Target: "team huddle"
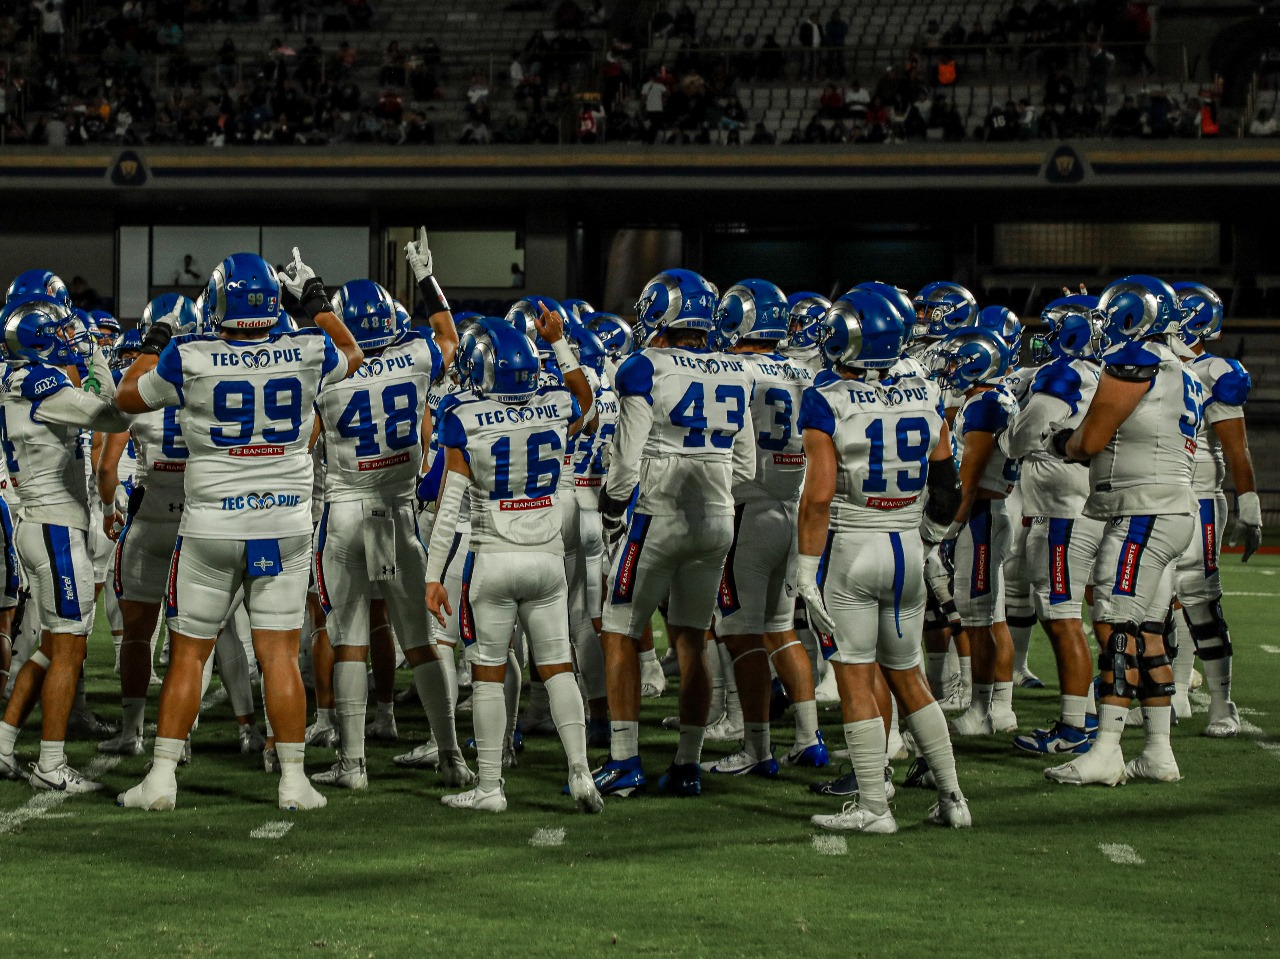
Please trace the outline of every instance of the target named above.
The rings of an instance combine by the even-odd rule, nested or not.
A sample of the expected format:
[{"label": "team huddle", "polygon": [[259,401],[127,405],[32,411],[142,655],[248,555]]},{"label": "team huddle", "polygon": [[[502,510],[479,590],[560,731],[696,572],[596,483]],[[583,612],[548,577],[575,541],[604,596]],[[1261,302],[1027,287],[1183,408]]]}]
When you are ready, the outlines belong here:
[{"label": "team huddle", "polygon": [[[375,281],[354,279],[331,295],[300,254],[280,273],[253,253],[228,256],[195,302],[173,292],[154,298],[134,327],[75,309],[57,275],[32,269],[11,282],[3,311],[0,510],[6,576],[0,602],[0,775],[45,791],[94,792],[103,787],[67,764],[67,733],[102,732],[99,752],[140,757],[161,611],[168,637],[151,763],[142,781],[116,798],[121,807],[172,810],[214,663],[238,721],[241,748],[278,776],[281,809],[322,808],[327,788],[369,789],[366,738],[396,739],[394,702],[418,702],[432,736],[393,762],[439,772],[446,807],[495,812],[508,808],[504,785],[527,733],[558,735],[568,768],[563,793],[584,813],[650,787],[641,755],[640,705],[679,671],[677,750],[655,789],[691,798],[716,776],[778,777],[780,766],[824,768],[832,761],[817,718],[821,690],[838,700],[851,773],[809,785],[844,806],[812,821],[826,830],[894,833],[892,757],[914,756],[904,784],[938,792],[927,821],[956,829],[973,825],[951,745],[954,737],[1019,733],[1013,688],[1043,686],[1026,665],[1032,626],[1041,623],[1053,649],[1061,694],[1060,719],[1012,738],[1019,752],[1059,758],[1043,775],[1070,785],[1179,780],[1170,726],[1188,717],[1196,654],[1210,702],[1206,736],[1239,733],[1218,565],[1230,468],[1246,561],[1260,545],[1262,520],[1242,415],[1250,378],[1238,362],[1208,352],[1222,330],[1223,304],[1207,286],[1136,275],[1052,301],[1024,352],[1020,318],[945,280],[911,295],[887,283],[863,282],[835,300],[749,278],[723,292],[692,270],[667,269],[643,288],[632,322],[579,301],[526,296],[500,318],[451,312],[423,232],[405,249],[429,318],[424,328]],[[100,595],[115,639],[121,722],[106,725],[84,705],[83,665]],[[37,703],[43,707],[39,757],[24,770],[14,754],[20,731]],[[336,749],[336,763],[307,778],[306,746]],[[771,723],[790,708],[795,739],[775,750]],[[1120,742],[1126,726],[1142,726],[1143,749],[1126,762]],[[728,757],[703,760],[706,740],[741,743]],[[661,614],[669,652],[659,660],[650,624]],[[395,696],[396,663],[413,673],[413,689]],[[252,680],[259,675],[267,723],[259,730]],[[299,327],[281,305],[285,293],[312,325]],[[460,743],[456,719],[470,710],[474,736]],[[315,721],[308,727],[307,684],[315,688]],[[368,721],[371,659],[376,715]],[[609,752],[593,771],[587,749]],[[533,686],[519,711],[525,668]]]}]

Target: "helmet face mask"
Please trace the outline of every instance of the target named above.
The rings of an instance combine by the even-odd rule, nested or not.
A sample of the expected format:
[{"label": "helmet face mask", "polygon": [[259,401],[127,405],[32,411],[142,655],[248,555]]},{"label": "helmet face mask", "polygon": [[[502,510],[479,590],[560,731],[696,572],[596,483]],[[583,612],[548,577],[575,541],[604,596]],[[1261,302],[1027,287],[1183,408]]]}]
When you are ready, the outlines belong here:
[{"label": "helmet face mask", "polygon": [[1008,369],[1010,364],[1010,353],[1006,343],[990,330],[970,325],[950,334],[939,349],[937,363],[941,378],[945,385],[954,390],[963,391],[973,387],[998,381]]},{"label": "helmet face mask", "polygon": [[1201,341],[1213,342],[1221,337],[1224,309],[1221,299],[1216,292],[1204,284],[1197,282],[1179,282],[1172,285],[1177,299],[1180,315],[1179,330],[1183,343],[1190,347]]},{"label": "helmet face mask", "polygon": [[38,293],[7,304],[4,313],[4,335],[8,358],[13,360],[65,366],[70,366],[93,355],[95,343],[87,326],[74,312],[50,294]]},{"label": "helmet face mask", "polygon": [[975,320],[978,310],[976,298],[968,289],[953,281],[938,281],[924,286],[913,300],[920,322],[926,324],[922,335],[934,339],[942,339],[953,331],[969,324]]},{"label": "helmet face mask", "polygon": [[816,347],[816,335],[822,319],[831,307],[831,301],[817,293],[802,292],[791,295],[788,299],[789,308],[787,337],[779,345],[780,349],[792,352]]},{"label": "helmet face mask", "polygon": [[631,324],[615,314],[599,312],[586,315],[585,321],[588,328],[598,336],[610,360],[617,363],[632,352],[634,340]]}]

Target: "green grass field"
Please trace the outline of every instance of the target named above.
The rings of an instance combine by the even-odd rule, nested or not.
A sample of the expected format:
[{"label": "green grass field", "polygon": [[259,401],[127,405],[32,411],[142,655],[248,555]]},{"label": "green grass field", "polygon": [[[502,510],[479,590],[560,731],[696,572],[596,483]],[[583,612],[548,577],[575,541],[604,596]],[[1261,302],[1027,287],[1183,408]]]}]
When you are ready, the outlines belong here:
[{"label": "green grass field", "polygon": [[[138,781],[146,759],[128,759],[103,774],[109,793],[40,807],[25,784],[0,783],[0,871],[7,895],[0,912],[3,957],[50,956],[579,956],[1029,956],[1275,956],[1280,936],[1280,616],[1280,557],[1258,557],[1246,567],[1224,556],[1225,603],[1236,644],[1236,698],[1249,724],[1235,741],[1200,738],[1202,712],[1175,730],[1174,743],[1185,779],[1176,785],[1133,784],[1112,790],[1053,786],[1039,775],[1046,762],[1014,755],[1006,737],[960,743],[957,757],[976,828],[954,833],[922,824],[933,795],[900,788],[895,805],[899,834],[816,844],[808,816],[834,806],[804,789],[814,772],[784,771],[781,781],[712,780],[699,801],[648,797],[608,801],[603,816],[581,817],[559,793],[564,762],[555,740],[533,739],[506,781],[510,810],[502,816],[447,811],[434,775],[397,770],[390,757],[405,747],[370,746],[371,788],[361,795],[331,791],[327,810],[290,816],[275,809],[275,780],[236,750],[233,719],[225,705],[206,714],[196,738],[196,761],[180,773],[179,809],[169,814],[128,812],[114,807],[114,793]],[[642,740],[651,777],[662,771],[674,750],[674,737],[657,726],[675,708],[672,692],[646,707]],[[103,715],[118,716],[109,641],[100,631],[91,648],[91,700]],[[1056,715],[1055,689],[1015,697],[1023,728],[1044,724]],[[399,709],[401,737],[412,745],[426,737],[419,709]],[[1130,845],[1146,865],[1116,864],[1099,849],[1104,842]],[[1047,682],[1053,672],[1046,642],[1038,634],[1031,665]],[[93,761],[93,744],[76,742],[68,752],[82,770]],[[829,743],[843,746],[837,713],[822,714]],[[283,822],[293,826],[279,838],[254,838],[253,831]],[[32,760],[39,728],[33,722],[18,751]],[[327,750],[309,755],[313,772],[330,760]],[[1131,754],[1141,739],[1136,730],[1125,738]],[[783,745],[789,740],[789,721],[777,726]]]}]

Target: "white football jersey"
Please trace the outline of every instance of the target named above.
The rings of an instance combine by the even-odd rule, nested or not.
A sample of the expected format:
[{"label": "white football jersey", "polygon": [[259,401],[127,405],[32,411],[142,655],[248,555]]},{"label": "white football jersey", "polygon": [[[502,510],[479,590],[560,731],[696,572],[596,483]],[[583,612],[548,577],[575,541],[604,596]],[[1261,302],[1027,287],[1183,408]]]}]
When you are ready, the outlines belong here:
[{"label": "white football jersey", "polygon": [[1221,445],[1213,424],[1244,417],[1243,407],[1252,384],[1248,373],[1238,361],[1204,353],[1188,362],[1187,366],[1200,381],[1203,389],[1203,416],[1195,456],[1193,481],[1196,494],[1202,497],[1212,495],[1220,490],[1225,479],[1226,471]]},{"label": "white football jersey", "polygon": [[18,467],[15,444],[9,439],[6,421],[7,405],[3,400],[3,394],[8,391],[4,390],[0,392],[0,495],[15,515],[20,506],[21,500],[18,488]]},{"label": "white football jersey", "polygon": [[40,364],[6,366],[0,385],[3,395],[5,436],[4,443],[11,479],[21,485],[22,495],[19,516],[25,520],[86,529],[88,524],[88,491],[85,479],[86,467],[81,427],[41,422],[38,418],[40,405],[63,390],[76,388],[66,373],[57,367]]},{"label": "white football jersey", "polygon": [[751,414],[755,432],[756,467],[754,479],[734,487],[735,503],[768,501],[790,503],[798,502],[805,476],[805,460],[801,430],[797,427],[803,393],[814,382],[814,374],[808,367],[779,353],[744,353],[733,355],[742,358],[752,393]]},{"label": "white football jersey", "polygon": [[611,387],[602,384],[596,391],[594,406],[598,416],[597,428],[593,433],[581,432],[571,440],[573,461],[572,468],[576,496],[580,506],[593,510],[598,509],[600,492],[606,477],[604,458],[615,432],[619,409],[618,397]]},{"label": "white football jersey", "polygon": [[700,516],[733,514],[735,442],[743,444],[742,456],[754,462],[750,384],[742,357],[700,349],[646,348],[631,355],[619,368],[615,385],[621,403],[606,486],[613,500],[627,501],[638,485],[637,511],[649,515],[691,514]]},{"label": "white football jersey", "polygon": [[456,394],[441,405],[438,441],[442,447],[460,450],[468,461],[470,472],[470,550],[480,552],[526,551],[563,552],[561,513],[556,506],[563,460],[568,444],[568,427],[582,415],[577,402],[566,389],[555,387],[541,390],[523,406],[509,405],[470,394]]},{"label": "white football jersey", "polygon": [[314,471],[309,446],[314,418],[313,407],[322,391],[346,378],[348,364],[322,329],[307,328],[273,335],[263,340],[225,340],[213,335],[187,335],[174,338],[161,355],[158,365],[139,380],[140,395],[150,407],[179,406],[179,424],[189,451],[181,535],[199,538],[249,540],[311,535],[311,497]]},{"label": "white football jersey", "polygon": [[[1012,423],[1018,412],[1018,404],[1007,387],[1002,385],[982,390],[964,398],[955,417],[953,430],[958,460],[963,461],[966,436],[972,432],[1000,433]],[[1019,461],[1006,457],[998,447],[993,447],[990,458],[979,480],[979,489],[1007,496],[1017,482],[1019,474]]]},{"label": "white football jersey", "polygon": [[1041,366],[1019,366],[1010,370],[1004,378],[1004,384],[1020,406],[1024,405],[1029,395],[1031,387]]},{"label": "white football jersey", "polygon": [[145,489],[137,515],[147,520],[177,522],[184,510],[186,469],[189,453],[181,429],[178,407],[166,407],[137,416],[130,428],[131,440],[137,454],[137,469],[134,475],[134,482]]},{"label": "white football jersey", "polygon": [[1113,371],[1124,379],[1148,381],[1151,385],[1104,449],[1092,457],[1090,468],[1091,493],[1084,512],[1095,520],[1127,515],[1184,514],[1192,511],[1192,473],[1202,415],[1202,383],[1165,343],[1156,341],[1125,342],[1110,350],[1103,357],[1103,377]]},{"label": "white football jersey", "polygon": [[814,429],[832,436],[837,459],[836,491],[831,507],[830,531],[837,532],[865,529],[901,532],[917,528],[922,518],[929,457],[940,440],[944,418],[939,389],[933,381],[913,377],[877,382],[843,378],[829,370],[818,375],[814,385],[804,391],[799,420],[800,430]]},{"label": "white football jersey", "polygon": [[316,405],[323,427],[326,466],[325,501],[333,502],[374,498],[389,501],[412,499],[423,460],[422,428],[430,384],[439,374],[443,362],[439,350],[431,339],[415,333],[366,360],[352,377],[322,392]]}]

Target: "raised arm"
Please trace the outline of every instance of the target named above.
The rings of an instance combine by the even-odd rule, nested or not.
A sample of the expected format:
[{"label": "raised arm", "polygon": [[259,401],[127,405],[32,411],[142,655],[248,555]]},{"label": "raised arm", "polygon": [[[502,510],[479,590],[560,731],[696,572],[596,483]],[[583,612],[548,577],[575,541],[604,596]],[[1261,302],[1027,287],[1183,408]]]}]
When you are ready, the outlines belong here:
[{"label": "raised arm", "polygon": [[347,360],[347,376],[353,375],[363,362],[364,354],[341,320],[332,312],[322,279],[301,260],[299,250],[296,246],[293,250],[294,261],[286,270],[278,272],[278,278],[282,286],[297,298],[314,323],[329,336],[335,347]]},{"label": "raised arm", "polygon": [[407,260],[413,272],[427,309],[429,322],[435,334],[435,339],[443,357],[443,367],[446,371],[452,367],[459,340],[450,307],[445,296],[433,274],[433,259],[428,245],[426,229],[422,226],[417,240],[407,244],[405,250]]}]

